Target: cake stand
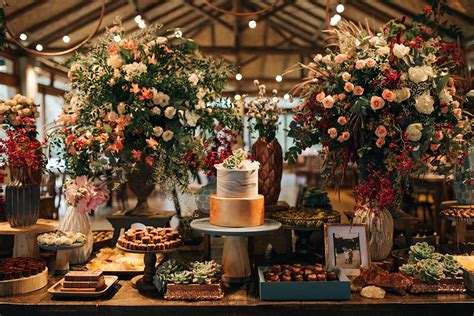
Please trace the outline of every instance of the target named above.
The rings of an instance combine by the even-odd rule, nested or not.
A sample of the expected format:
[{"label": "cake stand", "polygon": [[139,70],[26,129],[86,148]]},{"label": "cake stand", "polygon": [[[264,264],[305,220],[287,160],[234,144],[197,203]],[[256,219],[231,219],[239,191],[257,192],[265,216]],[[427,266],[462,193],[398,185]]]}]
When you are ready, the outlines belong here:
[{"label": "cake stand", "polygon": [[[473,218],[469,217],[458,217],[448,216],[442,215],[442,219],[450,221],[455,223],[456,230],[456,234],[455,238],[454,238],[458,249],[459,251],[459,244],[466,241],[467,226],[474,222]],[[458,201],[444,201],[441,205],[442,209],[450,209],[457,213],[466,210],[470,210],[474,209],[474,205],[461,205],[456,202]],[[446,236],[446,230],[445,223],[442,223],[441,233],[442,241],[445,242]]]},{"label": "cake stand", "polygon": [[224,270],[223,281],[229,283],[245,283],[250,280],[251,270],[247,244],[247,237],[269,233],[280,229],[281,223],[277,221],[269,219],[265,219],[264,224],[260,226],[235,228],[218,226],[210,224],[210,218],[204,218],[192,221],[190,225],[192,228],[201,233],[210,235],[225,236],[224,245],[222,256],[222,263]]},{"label": "cake stand", "polygon": [[[156,273],[156,265],[157,259],[156,254],[168,254],[175,251],[179,249],[179,248],[168,249],[164,250],[155,250],[151,251],[141,250],[134,250],[123,247],[117,244],[116,247],[122,251],[131,253],[144,254],[144,274],[136,276],[132,279],[132,285],[140,291],[145,292],[154,291],[156,289],[153,283],[153,278]],[[167,260],[164,257],[162,261]]]},{"label": "cake stand", "polygon": [[66,275],[69,271],[69,262],[70,250],[78,248],[83,247],[85,243],[75,243],[70,245],[53,245],[37,244],[40,248],[45,250],[57,252],[54,271],[54,275]]}]

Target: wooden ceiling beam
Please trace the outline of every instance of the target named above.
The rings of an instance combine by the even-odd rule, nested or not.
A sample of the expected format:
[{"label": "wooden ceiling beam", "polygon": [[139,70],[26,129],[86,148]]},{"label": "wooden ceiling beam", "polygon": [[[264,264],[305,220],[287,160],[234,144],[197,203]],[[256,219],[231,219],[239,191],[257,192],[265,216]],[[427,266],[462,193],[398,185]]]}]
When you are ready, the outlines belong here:
[{"label": "wooden ceiling beam", "polygon": [[289,55],[310,54],[314,53],[315,49],[314,47],[304,46],[282,47],[247,46],[243,46],[237,49],[233,46],[201,46],[200,48],[203,52],[207,53],[229,55],[233,55],[238,53],[247,54],[257,54],[280,55]]},{"label": "wooden ceiling beam", "polygon": [[[277,12],[281,15],[275,14],[275,17],[282,19],[282,14],[284,18],[286,16],[287,16],[291,18],[295,21],[297,21],[307,26],[311,29],[314,29],[319,30],[319,25],[314,24],[307,20],[303,19],[300,17],[291,12],[284,10],[279,11],[281,12]],[[304,8],[302,8],[295,3],[291,6],[298,8],[303,12],[305,12]],[[263,0],[262,2],[266,4],[267,5],[272,4],[267,1]],[[313,18],[315,18],[314,15]],[[292,23],[295,24],[295,22]]]},{"label": "wooden ceiling beam", "polygon": [[257,22],[265,20],[274,15],[288,6],[295,3],[295,0],[285,0],[287,1],[283,1],[283,2],[281,5],[277,6],[271,10],[264,13],[258,16],[256,20]]},{"label": "wooden ceiling beam", "polygon": [[[63,36],[74,32],[92,23],[96,23],[100,15],[100,10],[95,9],[76,19],[65,27],[51,32],[39,39],[36,39],[30,46],[39,43],[46,47],[49,44],[59,39]],[[106,5],[104,16],[111,14],[116,11],[128,5],[128,2],[124,0],[117,0]]]},{"label": "wooden ceiling beam", "polygon": [[35,1],[19,9],[14,11],[7,15],[6,16],[7,21],[10,20],[12,20],[26,13],[35,9],[41,5],[44,4],[44,1],[40,0],[35,0]]},{"label": "wooden ceiling beam", "polygon": [[[149,24],[156,23],[162,24],[164,29],[165,25],[170,23],[171,21],[160,23],[160,21],[158,21],[167,16],[171,13],[185,7],[184,4],[179,4],[178,6],[174,7],[162,12],[157,16],[153,17],[149,22]],[[193,14],[193,10],[189,10],[173,19],[177,20],[182,18],[187,15]],[[138,25],[136,24],[127,32],[133,32],[139,29]],[[194,18],[196,18],[195,15]]]},{"label": "wooden ceiling beam", "polygon": [[[392,19],[393,19],[393,17],[386,13],[380,10],[374,6],[367,2],[362,3],[357,1],[350,1],[346,3],[346,6],[349,5],[364,13],[366,15],[370,15],[372,16],[382,24],[386,23],[387,22]],[[361,21],[361,23],[365,25],[365,21]],[[344,18],[346,18],[346,14],[343,14]]]},{"label": "wooden ceiling beam", "polygon": [[231,31],[235,31],[232,25],[223,20],[218,17],[218,15],[215,15],[208,11],[204,9],[207,6],[203,4],[199,6],[195,4],[192,0],[185,0],[184,3],[190,7],[196,10],[199,14],[204,16],[221,25]]}]

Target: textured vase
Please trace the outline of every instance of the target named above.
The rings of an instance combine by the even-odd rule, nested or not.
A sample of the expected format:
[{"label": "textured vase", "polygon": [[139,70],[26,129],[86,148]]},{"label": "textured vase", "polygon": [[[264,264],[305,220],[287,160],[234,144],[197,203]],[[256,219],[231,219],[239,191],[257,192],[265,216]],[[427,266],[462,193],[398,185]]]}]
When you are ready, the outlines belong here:
[{"label": "textured vase", "polygon": [[79,211],[74,207],[70,206],[67,210],[64,218],[59,228],[63,231],[69,231],[82,233],[86,236],[86,240],[84,246],[82,247],[70,250],[69,257],[69,262],[72,264],[82,264],[88,261],[93,249],[93,236],[90,224],[89,219],[86,212]]},{"label": "textured vase", "polygon": [[6,186],[6,202],[5,211],[7,220],[11,226],[11,227],[20,228],[28,227],[33,225],[38,221],[40,206],[40,188],[38,183],[37,183],[30,177],[26,168],[17,169],[15,180]]},{"label": "textured vase", "polygon": [[[461,205],[474,205],[474,147],[472,144],[469,149],[469,154],[464,160],[462,168],[465,170],[469,170],[466,175],[462,176],[460,175],[458,170],[455,171],[455,180],[453,184],[454,189],[457,202]],[[470,179],[466,179],[466,176],[469,177],[470,175]]]},{"label": "textured vase", "polygon": [[127,182],[130,189],[133,192],[137,199],[137,205],[132,209],[127,211],[125,214],[129,216],[150,216],[156,214],[157,211],[151,208],[148,203],[148,198],[155,189],[155,183],[152,176],[153,174],[153,168],[143,163],[139,165],[137,169],[129,173],[127,177],[128,182]]},{"label": "textured vase", "polygon": [[265,198],[265,205],[273,205],[277,204],[281,189],[281,183],[283,167],[283,155],[281,146],[276,139],[269,141],[264,137],[260,137],[252,147],[252,157],[260,163],[258,174],[259,181],[258,182],[258,188],[259,194],[262,194]]},{"label": "textured vase", "polygon": [[385,209],[379,212],[375,212],[367,206],[356,211],[354,222],[356,224],[366,224],[369,231],[369,243],[371,259],[377,261],[383,260],[390,255],[393,245],[394,222],[392,216],[389,211]]},{"label": "textured vase", "polygon": [[209,214],[210,210],[210,195],[212,194],[216,194],[217,190],[217,186],[216,177],[212,176],[210,176],[207,184],[200,188],[196,193],[195,199],[197,208],[203,213],[205,214]]}]

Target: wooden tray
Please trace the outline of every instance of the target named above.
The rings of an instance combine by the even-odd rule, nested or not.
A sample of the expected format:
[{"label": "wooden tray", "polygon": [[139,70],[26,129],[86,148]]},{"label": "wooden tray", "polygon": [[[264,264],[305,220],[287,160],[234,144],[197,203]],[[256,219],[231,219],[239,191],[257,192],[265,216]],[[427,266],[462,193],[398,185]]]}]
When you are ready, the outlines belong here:
[{"label": "wooden tray", "polygon": [[431,284],[425,283],[418,279],[414,279],[413,285],[409,290],[410,293],[416,294],[423,293],[423,294],[430,293],[462,293],[466,292],[466,288],[464,284],[464,280],[463,277],[456,277],[454,278],[448,278],[442,279],[438,282]]},{"label": "wooden tray", "polygon": [[32,276],[9,280],[0,281],[0,296],[5,296],[22,294],[32,292],[42,288],[47,285],[48,281],[48,269],[46,268],[42,272]]},{"label": "wooden tray", "polygon": [[223,286],[221,282],[214,284],[168,284],[164,297],[167,300],[191,300],[195,301],[208,300],[221,300],[224,296],[224,291]]},{"label": "wooden tray", "polygon": [[116,276],[109,276],[104,276],[106,286],[103,290],[95,292],[62,292],[61,290],[63,283],[64,279],[62,279],[48,289],[48,291],[53,297],[64,298],[97,298],[101,296],[112,287],[119,278]]}]

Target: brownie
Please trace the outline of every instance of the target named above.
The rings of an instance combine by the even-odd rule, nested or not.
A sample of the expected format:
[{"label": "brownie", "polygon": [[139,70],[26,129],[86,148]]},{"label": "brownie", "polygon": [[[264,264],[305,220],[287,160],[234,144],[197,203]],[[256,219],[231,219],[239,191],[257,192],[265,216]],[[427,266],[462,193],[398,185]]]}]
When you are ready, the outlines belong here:
[{"label": "brownie", "polygon": [[97,281],[102,278],[103,278],[103,272],[98,270],[92,270],[88,271],[69,271],[65,276],[64,280],[67,281]]}]

